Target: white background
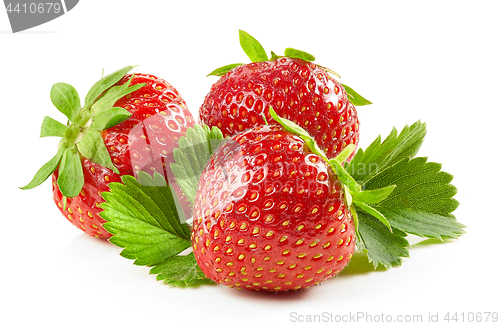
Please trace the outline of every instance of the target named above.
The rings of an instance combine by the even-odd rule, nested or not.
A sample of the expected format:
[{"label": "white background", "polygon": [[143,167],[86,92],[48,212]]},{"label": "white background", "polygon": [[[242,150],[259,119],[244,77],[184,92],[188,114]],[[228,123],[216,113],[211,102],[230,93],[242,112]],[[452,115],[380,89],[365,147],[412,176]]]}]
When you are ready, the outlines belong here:
[{"label": "white background", "polygon": [[[430,314],[438,313],[441,322],[446,312],[500,312],[499,303],[490,297],[499,292],[497,239],[499,231],[498,194],[498,170],[500,65],[498,1],[244,1],[166,1],[84,0],[65,16],[27,31],[12,35],[5,11],[0,9],[0,102],[2,126],[0,130],[2,176],[0,257],[0,325],[86,325],[90,324],[151,325],[222,325],[283,325],[294,324],[290,314],[310,315],[321,314],[347,315],[362,312],[374,315],[422,315],[425,322]],[[49,181],[34,190],[24,191],[17,188],[28,183],[38,168],[56,153],[57,139],[39,139],[39,128],[45,114],[62,121],[62,115],[51,104],[49,94],[52,83],[66,82],[76,86],[82,99],[92,84],[100,78],[102,69],[109,73],[129,64],[139,64],[135,71],[154,74],[172,83],[183,96],[195,116],[215,77],[205,77],[210,71],[225,64],[248,61],[238,42],[238,29],[243,29],[258,39],[266,49],[281,53],[287,46],[302,49],[316,55],[317,62],[341,73],[342,80],[375,104],[358,108],[361,124],[361,147],[365,148],[379,133],[386,137],[393,125],[398,129],[419,119],[427,122],[428,134],[420,153],[431,161],[443,163],[443,170],[453,174],[460,206],[455,213],[458,220],[468,226],[466,235],[456,241],[430,246],[415,246],[401,267],[382,272],[346,272],[318,287],[286,295],[266,295],[239,291],[221,286],[204,286],[184,289],[163,285],[147,269],[119,256],[120,249],[82,233],[63,218],[52,201]]]}]

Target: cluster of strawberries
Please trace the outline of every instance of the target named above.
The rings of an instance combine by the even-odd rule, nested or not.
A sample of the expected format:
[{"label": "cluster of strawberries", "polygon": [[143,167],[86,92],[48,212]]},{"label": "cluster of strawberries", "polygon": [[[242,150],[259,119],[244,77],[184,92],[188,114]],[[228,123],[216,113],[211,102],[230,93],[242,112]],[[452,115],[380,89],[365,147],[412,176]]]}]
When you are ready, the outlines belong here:
[{"label": "cluster of strawberries", "polygon": [[[222,76],[212,87],[200,109],[200,123],[219,128],[227,139],[212,155],[200,179],[194,207],[189,204],[178,185],[173,180],[170,165],[174,160],[172,152],[187,129],[195,125],[195,120],[177,90],[164,80],[152,75],[127,73],[133,66],[103,78],[91,90],[82,109],[79,102],[68,109],[67,97],[75,92],[66,84],[55,84],[52,99],[57,108],[67,113],[70,124],[64,126],[47,117],[42,128],[42,136],[59,136],[63,138],[58,154],[40,170],[26,189],[33,188],[52,175],[54,201],[67,219],[89,235],[104,239],[112,237],[102,226],[105,222],[99,215],[104,200],[100,194],[109,190],[109,182],[120,182],[121,175],[136,175],[137,171],[160,172],[178,195],[184,213],[192,216],[192,239],[194,255],[201,269],[208,278],[225,285],[252,290],[284,291],[309,287],[336,275],[347,265],[355,248],[355,226],[346,198],[345,189],[324,157],[334,159],[347,147],[357,147],[359,139],[359,122],[353,99],[360,95],[346,92],[346,87],[333,78],[333,72],[312,62],[313,56],[288,48],[284,56],[267,57],[262,51],[245,49],[244,40],[255,41],[247,33],[240,32],[243,47],[253,62],[226,66],[213,73]],[[306,130],[324,155],[318,155],[304,139],[283,127],[271,115],[271,111]],[[344,160],[350,160],[355,152],[351,152]]]}]

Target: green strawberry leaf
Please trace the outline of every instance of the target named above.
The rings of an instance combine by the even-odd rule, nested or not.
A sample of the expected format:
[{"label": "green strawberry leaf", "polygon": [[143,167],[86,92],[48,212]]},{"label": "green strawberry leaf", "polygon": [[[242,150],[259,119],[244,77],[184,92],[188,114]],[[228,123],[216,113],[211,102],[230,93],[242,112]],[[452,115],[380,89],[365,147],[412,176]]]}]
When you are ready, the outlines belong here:
[{"label": "green strawberry leaf", "polygon": [[398,186],[389,196],[374,206],[387,218],[390,224],[406,232],[419,236],[438,239],[447,238],[456,238],[464,233],[463,225],[457,222],[451,213],[460,205],[453,197],[457,191],[455,187],[449,183],[454,179],[450,174],[440,171],[441,165],[437,163],[427,162],[426,158],[419,157],[412,159],[404,159],[376,175],[365,184],[366,189],[380,188],[390,184]]},{"label": "green strawberry leaf", "polygon": [[114,166],[109,153],[103,139],[100,131],[92,129],[89,129],[82,138],[77,144],[78,149],[82,155],[91,161],[102,166],[110,169],[119,175],[120,171]]},{"label": "green strawberry leaf", "polygon": [[131,70],[137,66],[128,66],[116,71],[113,73],[104,77],[92,86],[87,95],[85,99],[85,104],[84,108],[88,109],[92,106],[98,97],[109,88],[119,81]]},{"label": "green strawberry leaf", "polygon": [[47,116],[43,120],[41,128],[40,137],[64,137],[66,132],[68,128],[67,126]]},{"label": "green strawberry leaf", "polygon": [[205,276],[199,267],[193,253],[192,252],[185,256],[181,256],[179,255],[167,260],[151,269],[150,274],[157,274],[157,280],[159,281],[163,280],[167,284],[172,284],[176,286],[187,286],[195,284],[202,280],[206,280]]},{"label": "green strawberry leaf", "polygon": [[123,249],[121,255],[126,258],[134,260],[134,264],[144,266],[155,267],[150,271],[154,274],[159,274],[157,278],[176,285],[188,285],[205,277],[199,268],[189,256],[177,256],[182,252],[191,247],[189,226],[183,222],[175,203],[175,194],[161,175],[156,171],[152,177],[145,172],[139,172],[137,179],[128,175],[122,177],[122,183],[111,183],[109,192],[101,193],[106,202],[100,205],[105,210],[99,214],[107,222],[102,225],[112,236],[109,241]]},{"label": "green strawberry leaf", "polygon": [[[367,252],[369,259],[376,268],[379,263],[385,266],[401,264],[399,257],[407,257],[406,244],[397,239],[398,235],[409,234],[436,239],[456,238],[464,233],[464,225],[458,222],[451,213],[458,207],[458,203],[453,197],[456,193],[456,188],[450,184],[453,178],[450,174],[442,171],[439,163],[427,162],[426,158],[418,157],[413,159],[422,143],[425,133],[425,124],[417,122],[410,127],[406,126],[400,134],[394,129],[382,144],[379,137],[364,151],[360,150],[347,168],[359,180],[364,181],[364,191],[354,195],[354,204],[358,209],[358,231],[359,247]],[[392,237],[382,231],[385,223],[380,221],[374,222],[381,215],[393,229]],[[373,165],[377,168],[373,171],[367,170],[362,165]],[[370,197],[375,194],[377,198],[361,198],[359,194]],[[396,250],[398,242],[401,246]]]},{"label": "green strawberry leaf", "polygon": [[242,63],[237,63],[233,64],[230,64],[216,69],[207,75],[208,76],[218,76],[220,77],[224,75],[236,67],[243,65],[245,65]]},{"label": "green strawberry leaf", "polygon": [[311,62],[315,60],[315,57],[312,55],[306,52],[299,50],[291,48],[286,48],[284,52],[284,56],[286,57],[300,59]]},{"label": "green strawberry leaf", "polygon": [[341,84],[344,88],[347,94],[349,100],[352,104],[356,106],[360,106],[372,104],[372,102],[371,102],[360,95],[350,87],[344,84]]},{"label": "green strawberry leaf", "polygon": [[132,116],[132,113],[122,108],[118,107],[113,107],[109,109],[101,112],[96,115],[92,118],[91,128],[102,131],[115,126],[120,123]]},{"label": "green strawberry leaf", "polygon": [[399,135],[394,127],[389,136],[382,142],[380,136],[364,151],[360,148],[350,163],[345,167],[348,172],[357,182],[362,184],[366,182],[371,178],[388,167],[398,162],[404,158],[412,158],[416,155],[422,144],[426,133],[426,124],[418,121],[409,127],[406,125]]},{"label": "green strawberry leaf", "polygon": [[[165,224],[160,226],[168,232],[186,240],[190,240],[190,230],[186,224],[186,220],[182,209],[178,202],[178,199],[174,192],[170,190],[163,176],[156,171],[153,176],[143,171],[139,171],[137,177],[138,187],[144,195],[152,199],[155,203],[166,203],[162,208],[165,216],[175,216],[175,219],[166,220]],[[136,185],[135,181],[131,181],[129,186],[131,188]],[[127,177],[131,180],[131,177]]]},{"label": "green strawberry leaf", "polygon": [[259,42],[249,34],[244,31],[240,30],[239,33],[239,38],[240,44],[242,48],[252,62],[260,62],[267,61],[268,57],[265,50]]},{"label": "green strawberry leaf", "polygon": [[84,177],[81,160],[80,156],[78,152],[75,148],[69,148],[65,150],[59,165],[59,175],[57,179],[57,183],[62,194],[66,197],[73,197],[78,195],[83,187],[84,183]]},{"label": "green strawberry leaf", "polygon": [[42,166],[37,172],[29,184],[25,186],[20,188],[24,190],[35,188],[41,184],[55,171],[59,164],[66,149],[64,146],[60,146],[58,151],[56,155],[49,161]]},{"label": "green strawberry leaf", "polygon": [[408,233],[422,237],[441,240],[448,239],[455,239],[465,233],[464,229],[464,225],[456,221],[455,217],[449,217],[422,211],[403,208],[391,207],[382,207],[377,208],[387,219],[391,225]]},{"label": "green strawberry leaf", "polygon": [[202,127],[198,125],[193,126],[195,127],[187,129],[186,136],[179,139],[179,148],[174,149],[173,153],[175,162],[171,164],[171,168],[177,183],[183,191],[190,202],[194,205],[199,179],[211,155],[222,142],[224,137],[221,131],[216,127],[212,127],[211,131],[208,127]]},{"label": "green strawberry leaf", "polygon": [[64,83],[57,83],[52,86],[50,96],[52,102],[57,109],[62,113],[72,122],[74,118],[79,112],[81,107],[80,99],[78,93],[74,87],[68,84]]},{"label": "green strawberry leaf", "polygon": [[408,247],[409,243],[406,238],[406,233],[394,227],[391,232],[384,224],[374,217],[362,210],[357,210],[358,227],[357,232],[357,248],[363,251],[367,254],[370,263],[372,263],[375,269],[381,264],[386,267],[402,265],[402,257],[409,257]]}]

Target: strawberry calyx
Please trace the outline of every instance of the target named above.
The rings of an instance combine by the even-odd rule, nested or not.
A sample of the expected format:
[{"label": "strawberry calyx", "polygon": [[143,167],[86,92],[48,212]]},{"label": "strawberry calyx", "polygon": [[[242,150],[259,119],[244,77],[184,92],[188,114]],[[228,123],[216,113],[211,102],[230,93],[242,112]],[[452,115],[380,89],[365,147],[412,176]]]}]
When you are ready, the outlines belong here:
[{"label": "strawberry calyx", "polygon": [[[316,60],[315,56],[306,52],[292,48],[286,48],[283,56],[278,55],[271,50],[271,56],[269,57],[261,44],[252,36],[243,30],[239,30],[239,40],[242,48],[253,64],[254,63],[259,62],[274,61],[284,57],[302,60],[308,62],[312,62]],[[360,106],[372,104],[371,102],[352,89],[351,87],[341,83],[347,94],[349,100],[353,105]],[[216,76],[221,77],[225,75],[233,69],[239,66],[246,65],[243,63],[234,63],[217,68],[206,76]],[[329,74],[341,79],[339,74],[327,67],[315,64]]]},{"label": "strawberry calyx", "polygon": [[272,118],[281,125],[284,129],[297,135],[304,140],[310,151],[322,158],[332,169],[343,186],[346,202],[350,210],[353,217],[356,231],[358,228],[357,214],[353,204],[355,204],[362,209],[379,220],[392,232],[392,227],[384,215],[370,205],[379,203],[388,197],[396,187],[394,184],[380,189],[364,190],[346,170],[342,165],[353,152],[355,148],[354,144],[347,145],[335,158],[328,159],[325,153],[317,144],[314,138],[305,130],[293,122],[277,115],[277,114],[271,106],[269,111]]},{"label": "strawberry calyx", "polygon": [[143,87],[145,83],[129,86],[134,76],[121,86],[113,86],[136,66],[127,66],[101,79],[93,85],[86,96],[83,108],[78,93],[74,87],[65,83],[58,83],[53,85],[51,91],[51,100],[55,107],[68,118],[68,122],[64,124],[47,116],[43,120],[40,137],[63,137],[59,143],[57,154],[39,169],[29,184],[20,188],[25,190],[34,188],[41,184],[57,169],[59,174],[57,183],[61,192],[65,198],[77,196],[83,188],[84,180],[82,165],[82,157],[109,169],[118,174],[119,170],[114,166],[101,134],[102,131],[117,125],[131,116],[127,110],[117,107],[112,107],[117,100]]}]

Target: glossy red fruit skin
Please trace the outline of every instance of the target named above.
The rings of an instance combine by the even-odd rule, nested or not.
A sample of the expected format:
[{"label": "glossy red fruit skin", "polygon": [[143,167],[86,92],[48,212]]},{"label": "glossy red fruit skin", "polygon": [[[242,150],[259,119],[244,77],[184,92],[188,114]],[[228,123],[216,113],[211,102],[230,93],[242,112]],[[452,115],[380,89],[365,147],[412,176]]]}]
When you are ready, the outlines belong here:
[{"label": "glossy red fruit skin", "polygon": [[268,123],[272,121],[268,109],[271,105],[279,116],[291,120],[306,130],[313,137],[329,158],[333,158],[351,143],[357,146],[359,141],[359,122],[356,109],[348,100],[346,92],[340,83],[335,80],[324,70],[313,63],[291,58],[284,57],[273,61],[252,63],[234,68],[213,85],[200,109],[200,121],[210,126],[216,126],[220,128],[225,136],[232,135],[257,125],[265,125],[262,115],[263,109]]},{"label": "glossy red fruit skin", "polygon": [[302,139],[276,126],[263,126],[254,128],[233,137],[214,153],[202,174],[195,202],[192,234],[193,250],[198,263],[205,275],[216,282],[227,286],[256,291],[284,291],[302,289],[315,285],[337,274],[346,266],[350,259],[355,245],[355,233],[353,221],[344,199],[343,189],[329,166],[315,154],[311,153]]},{"label": "glossy red fruit skin", "polygon": [[[173,160],[172,150],[177,146],[179,138],[184,135],[188,128],[194,126],[195,122],[184,101],[176,89],[164,80],[151,75],[143,74],[135,74],[130,86],[146,82],[146,85],[116,102],[114,107],[121,107],[132,113],[131,117],[116,126],[102,132],[102,136],[112,160],[121,174],[116,174],[111,170],[94,163],[84,158],[82,162],[85,183],[82,190],[78,196],[67,199],[67,207],[63,209],[63,197],[57,185],[58,170],[52,176],[53,198],[62,213],[69,221],[89,235],[104,239],[108,239],[111,235],[103,227],[104,220],[98,215],[102,210],[99,205],[105,200],[99,195],[103,192],[109,191],[109,182],[121,182],[121,175],[135,175],[139,171],[145,171],[151,174],[155,171],[167,177],[170,184],[179,197],[180,204],[187,213],[190,209],[187,200],[183,195],[177,184],[173,180],[170,164]],[[121,86],[131,78],[130,73],[116,84]]]}]

